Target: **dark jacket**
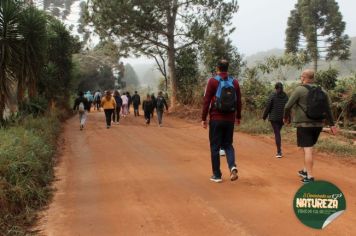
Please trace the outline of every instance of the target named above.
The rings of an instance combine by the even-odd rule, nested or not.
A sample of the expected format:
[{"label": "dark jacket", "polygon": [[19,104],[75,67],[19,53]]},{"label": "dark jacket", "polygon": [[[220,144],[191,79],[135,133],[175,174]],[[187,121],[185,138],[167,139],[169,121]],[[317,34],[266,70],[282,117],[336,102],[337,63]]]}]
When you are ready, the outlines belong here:
[{"label": "dark jacket", "polygon": [[[210,120],[218,120],[229,121],[234,122],[236,117],[236,119],[241,119],[241,94],[239,85],[238,80],[234,79],[233,83],[236,93],[237,102],[236,103],[236,112],[230,113],[222,113],[216,110],[214,106],[211,104],[214,104],[216,98],[215,95],[219,85],[219,81],[218,81],[214,78],[210,78],[208,82],[204,97],[203,109],[202,112],[202,121],[206,121],[208,113],[210,114]],[[224,72],[218,74],[225,80],[228,78],[228,73]]]},{"label": "dark jacket", "polygon": [[115,102],[116,100],[116,105],[117,107],[121,107],[123,102],[121,96],[114,96]]},{"label": "dark jacket", "polygon": [[141,104],[140,97],[138,94],[134,94],[132,97],[132,102],[134,106],[139,106]]},{"label": "dark jacket", "polygon": [[88,101],[83,95],[82,97],[78,97],[76,98],[74,103],[73,110],[77,110],[79,109],[79,105],[82,101],[84,105],[84,109],[88,111],[90,111],[90,106]]},{"label": "dark jacket", "polygon": [[144,100],[143,103],[143,110],[146,112],[151,112],[153,109],[154,105],[152,100]]},{"label": "dark jacket", "polygon": [[284,109],[285,105],[288,101],[288,97],[286,93],[282,91],[281,93],[274,92],[269,98],[264,112],[263,117],[264,121],[268,116],[268,121],[282,122],[283,120]]},{"label": "dark jacket", "polygon": [[[166,101],[164,97],[162,96],[158,96],[156,100],[156,109],[160,111],[163,111],[164,110],[164,106],[168,112],[168,106]],[[158,107],[159,104],[163,104],[163,106],[162,107]]]}]

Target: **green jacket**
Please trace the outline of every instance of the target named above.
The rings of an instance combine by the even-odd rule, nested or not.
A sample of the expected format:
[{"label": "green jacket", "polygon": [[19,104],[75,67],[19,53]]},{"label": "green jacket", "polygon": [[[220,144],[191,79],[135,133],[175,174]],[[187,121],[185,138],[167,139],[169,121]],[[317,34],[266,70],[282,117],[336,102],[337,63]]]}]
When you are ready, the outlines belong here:
[{"label": "green jacket", "polygon": [[[323,125],[323,120],[314,120],[310,119],[307,117],[305,112],[307,108],[307,101],[308,89],[301,85],[294,90],[285,106],[284,111],[284,117],[290,117],[291,111],[293,107],[293,123],[298,127],[322,127]],[[330,107],[331,101],[329,96],[327,95],[328,99],[328,103],[327,120],[329,124],[330,125],[334,125],[334,123]],[[310,86],[318,86],[315,84],[307,84]],[[323,91],[327,94],[327,93],[324,89]]]}]

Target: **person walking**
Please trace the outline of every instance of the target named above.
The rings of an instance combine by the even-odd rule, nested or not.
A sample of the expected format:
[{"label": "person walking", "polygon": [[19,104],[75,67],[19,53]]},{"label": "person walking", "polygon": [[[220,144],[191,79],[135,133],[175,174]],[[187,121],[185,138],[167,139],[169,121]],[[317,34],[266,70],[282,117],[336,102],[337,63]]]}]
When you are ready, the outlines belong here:
[{"label": "person walking", "polygon": [[220,169],[220,159],[219,152],[221,146],[225,151],[230,174],[230,180],[234,181],[238,179],[238,172],[235,160],[235,152],[232,144],[233,142],[234,124],[239,125],[241,117],[241,95],[238,81],[228,74],[229,62],[223,59],[217,63],[217,75],[209,79],[208,82],[205,93],[202,111],[202,127],[206,129],[207,127],[207,117],[209,112],[209,134],[211,158],[212,170],[213,174],[210,179],[211,181],[218,182],[222,182],[222,173]]},{"label": "person walking", "polygon": [[97,90],[94,95],[94,109],[95,111],[95,107],[98,111],[100,111],[101,99],[102,95],[100,91],[101,90]]},{"label": "person walking", "polygon": [[271,95],[268,100],[265,110],[264,109],[263,120],[264,120],[268,119],[271,123],[274,132],[277,151],[276,157],[278,158],[282,158],[281,139],[281,130],[283,126],[283,122],[284,108],[288,100],[288,96],[287,95],[283,90],[283,85],[280,81],[275,84],[275,92],[271,94]]},{"label": "person walking", "polygon": [[161,90],[158,94],[156,101],[156,108],[158,120],[159,127],[163,126],[162,125],[162,117],[163,119],[164,107],[167,112],[168,112],[168,106],[166,101],[163,95]]},{"label": "person walking", "polygon": [[313,147],[316,143],[322,130],[324,117],[330,125],[331,134],[336,134],[337,130],[335,126],[330,106],[331,102],[327,93],[319,86],[315,84],[314,77],[314,70],[308,69],[303,71],[300,78],[301,80],[301,85],[295,88],[284,108],[284,123],[290,123],[291,110],[293,107],[294,111],[293,122],[297,128],[297,145],[303,149],[304,153],[304,166],[302,170],[298,171],[298,175],[302,177],[301,182],[305,183],[314,182],[313,169]]},{"label": "person walking", "polygon": [[126,92],[126,95],[128,99],[128,108],[127,111],[129,115],[130,113],[130,109],[132,102],[132,98],[129,92]]},{"label": "person walking", "polygon": [[101,105],[103,107],[106,119],[106,126],[108,130],[111,126],[112,116],[114,111],[116,107],[116,102],[114,98],[111,93],[112,92],[108,90],[105,92],[105,96],[102,98]]},{"label": "person walking", "polygon": [[151,97],[148,93],[146,97],[146,98],[143,102],[143,103],[142,107],[143,106],[145,121],[146,119],[146,126],[150,124],[151,113],[153,108],[153,103],[151,99]]},{"label": "person walking", "polygon": [[120,94],[116,89],[114,93],[114,97],[116,104],[116,105],[115,109],[113,113],[113,122],[117,124],[119,124],[120,119],[120,115],[122,104],[122,100]]},{"label": "person walking", "polygon": [[81,90],[78,94],[78,96],[75,100],[73,108],[74,111],[78,110],[79,112],[80,130],[83,130],[87,117],[87,112],[89,112],[90,108],[88,100],[84,97],[84,94]]},{"label": "person walking", "polygon": [[122,97],[121,95],[122,103],[122,108],[121,112],[124,118],[125,117],[128,115],[128,96],[127,98],[126,93],[123,93]]},{"label": "person walking", "polygon": [[93,100],[94,102],[94,97],[89,90],[88,90],[85,95],[84,95],[86,99],[87,99],[89,104],[89,109],[90,107],[89,111],[89,113],[92,106]]},{"label": "person walking", "polygon": [[155,93],[152,93],[151,98],[153,106],[152,108],[151,115],[152,119],[154,115],[154,109],[155,109],[157,104],[155,103],[157,103],[156,98],[154,94]]},{"label": "person walking", "polygon": [[134,109],[134,114],[135,118],[137,116],[139,116],[139,107],[141,104],[140,97],[138,93],[137,92],[136,90],[135,93],[132,97],[132,101]]}]

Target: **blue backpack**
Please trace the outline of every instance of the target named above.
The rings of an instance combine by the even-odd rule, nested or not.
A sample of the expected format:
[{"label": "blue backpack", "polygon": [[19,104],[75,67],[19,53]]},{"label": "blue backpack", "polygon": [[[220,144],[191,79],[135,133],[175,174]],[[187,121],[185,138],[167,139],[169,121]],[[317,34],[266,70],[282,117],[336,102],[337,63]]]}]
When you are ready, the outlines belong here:
[{"label": "blue backpack", "polygon": [[218,75],[213,78],[219,81],[219,83],[218,88],[215,95],[216,99],[215,100],[214,105],[217,110],[218,111],[222,113],[231,113],[236,111],[236,107],[237,101],[236,92],[235,88],[233,84],[234,78],[230,76],[229,76],[227,80],[223,80],[219,75]]}]

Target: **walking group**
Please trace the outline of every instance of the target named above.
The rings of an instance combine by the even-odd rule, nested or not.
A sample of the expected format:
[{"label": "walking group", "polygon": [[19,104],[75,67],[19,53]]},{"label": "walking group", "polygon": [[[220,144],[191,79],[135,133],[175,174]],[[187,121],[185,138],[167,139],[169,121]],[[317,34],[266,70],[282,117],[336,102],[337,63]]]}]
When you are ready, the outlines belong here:
[{"label": "walking group", "polygon": [[[337,130],[335,126],[330,106],[331,102],[327,92],[314,82],[314,70],[308,69],[302,72],[300,79],[302,84],[297,86],[289,98],[283,90],[283,84],[279,82],[275,84],[275,91],[269,98],[262,119],[270,121],[275,135],[276,151],[276,158],[283,158],[281,143],[281,130],[284,124],[290,124],[292,119],[297,129],[297,145],[304,150],[304,167],[296,173],[302,178],[300,182],[307,183],[314,181],[313,170],[313,147],[316,143],[322,130],[323,125],[325,120],[329,124],[332,134],[336,134]],[[228,74],[229,62],[226,60],[220,60],[217,65],[216,72],[208,81],[204,96],[202,112],[202,127],[206,129],[209,125],[209,136],[212,173],[210,180],[218,183],[222,181],[222,173],[220,167],[220,151],[224,149],[230,174],[230,180],[234,181],[238,179],[238,171],[235,158],[235,152],[233,144],[234,125],[239,125],[241,118],[241,93],[238,81]],[[207,118],[209,114],[209,123],[208,125]]]},{"label": "walking group", "polygon": [[[108,90],[104,92],[103,96],[99,90],[92,96],[89,90],[87,93],[79,92],[78,96],[75,100],[73,110],[78,110],[80,125],[80,130],[83,130],[87,118],[87,114],[92,108],[98,111],[103,110],[105,115],[106,127],[108,130],[112,124],[119,124],[120,120],[120,116],[124,118],[129,115],[131,105],[133,105],[135,118],[140,116],[139,109],[141,102],[141,98],[136,90],[132,97],[129,92],[125,92],[121,96],[119,91],[117,90],[112,91]],[[162,124],[164,110],[168,111],[168,106],[166,101],[161,90],[158,94],[157,99],[154,94],[150,95],[148,94],[146,99],[143,101],[142,108],[144,112],[145,123],[147,127],[150,123],[150,121],[153,116],[155,109],[157,114],[159,128]]]},{"label": "walking group", "polygon": [[[313,170],[313,147],[318,140],[325,120],[330,125],[330,129],[333,134],[337,132],[330,107],[330,99],[325,90],[315,83],[313,70],[307,69],[302,72],[300,79],[301,84],[296,87],[289,98],[283,88],[283,84],[279,82],[275,84],[275,90],[268,99],[267,105],[263,114],[263,120],[269,119],[275,135],[276,153],[277,158],[283,158],[281,139],[281,130],[284,125],[292,122],[296,125],[297,145],[304,150],[304,167],[297,172],[304,184],[314,181]],[[238,180],[238,170],[235,157],[235,151],[233,146],[234,126],[240,124],[242,104],[239,82],[228,73],[229,64],[228,60],[220,60],[216,66],[216,70],[208,81],[203,100],[201,122],[203,129],[209,127],[210,152],[212,171],[211,181],[222,182],[222,174],[220,166],[220,157],[222,150],[226,157],[230,175],[230,181]],[[129,113],[131,104],[133,104],[134,116],[140,117],[139,108],[141,100],[137,92],[132,96],[127,92],[122,95],[116,89],[112,95],[112,91],[107,90],[102,98],[99,90],[92,96],[89,91],[85,94],[81,91],[72,109],[79,110],[80,130],[84,128],[86,118],[93,102],[95,110],[103,109],[106,117],[106,128],[110,128],[112,124],[119,124],[120,117],[126,117]],[[163,95],[160,91],[157,97],[148,94],[142,103],[142,107],[146,126],[150,125],[155,109],[157,114],[158,123],[161,127],[164,110],[168,111],[168,105]],[[209,123],[206,121],[209,115]]]}]

